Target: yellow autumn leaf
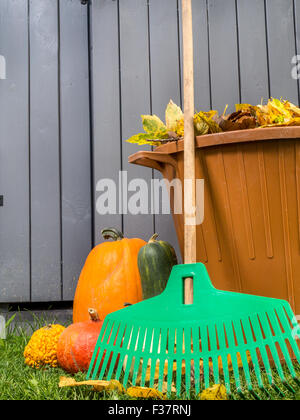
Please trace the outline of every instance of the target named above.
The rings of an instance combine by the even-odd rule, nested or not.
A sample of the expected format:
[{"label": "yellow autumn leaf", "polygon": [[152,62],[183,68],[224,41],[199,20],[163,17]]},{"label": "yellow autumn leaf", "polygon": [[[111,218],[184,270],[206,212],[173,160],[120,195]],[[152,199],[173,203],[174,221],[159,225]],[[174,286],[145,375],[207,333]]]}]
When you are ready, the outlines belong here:
[{"label": "yellow autumn leaf", "polygon": [[168,130],[168,131],[172,131],[176,132],[176,128],[178,123],[184,116],[184,115],[180,107],[175,104],[171,99],[166,109],[166,126]]},{"label": "yellow autumn leaf", "polygon": [[155,136],[151,135],[147,133],[139,133],[126,140],[129,143],[134,143],[140,145],[150,145],[157,146],[161,145],[161,143],[156,141],[157,142],[153,142],[150,140],[155,140],[158,138]]},{"label": "yellow autumn leaf", "polygon": [[300,117],[300,108],[299,108],[293,104],[288,101],[285,101],[284,106],[285,104],[286,109],[288,109],[291,114],[293,118],[298,117]]},{"label": "yellow autumn leaf", "polygon": [[200,395],[200,400],[226,400],[228,399],[226,389],[224,385],[217,384],[203,391]]},{"label": "yellow autumn leaf", "polygon": [[141,115],[144,131],[152,136],[151,138],[154,139],[163,139],[168,138],[168,131],[166,126],[160,119],[160,118],[155,115]]},{"label": "yellow autumn leaf", "polygon": [[91,380],[78,382],[77,383],[75,379],[66,377],[60,377],[59,388],[65,387],[92,386],[95,390],[99,392],[106,391],[116,391],[120,393],[124,393],[126,392],[124,387],[123,386],[119,381],[115,380],[106,381],[102,380]]},{"label": "yellow autumn leaf", "polygon": [[127,389],[127,395],[134,398],[156,399],[160,399],[163,400],[167,398],[160,392],[157,389],[144,387],[143,387],[134,386]]},{"label": "yellow autumn leaf", "polygon": [[100,385],[94,385],[94,389],[97,391],[101,392],[102,391],[117,391],[117,392],[122,394],[126,393],[126,391],[124,387],[119,381],[115,380],[110,380],[104,387]]},{"label": "yellow autumn leaf", "polygon": [[215,133],[222,132],[222,130],[219,125],[213,118],[217,115],[217,111],[211,110],[213,111],[205,112],[199,112],[194,116],[195,134],[198,135],[204,135],[210,133]]}]

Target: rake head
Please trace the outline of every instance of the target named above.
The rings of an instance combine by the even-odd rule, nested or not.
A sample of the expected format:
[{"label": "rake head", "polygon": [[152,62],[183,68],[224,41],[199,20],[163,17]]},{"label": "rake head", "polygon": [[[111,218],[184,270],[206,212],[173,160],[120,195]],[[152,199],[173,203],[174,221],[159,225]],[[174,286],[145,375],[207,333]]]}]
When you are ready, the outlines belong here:
[{"label": "rake head", "polygon": [[[176,265],[172,272],[166,289],[161,295],[113,313],[106,317],[96,345],[87,376],[88,379],[118,379],[126,387],[129,382],[134,385],[153,387],[156,380],[160,392],[165,385],[170,395],[174,382],[178,396],[184,390],[188,396],[193,389],[198,394],[203,388],[207,388],[213,383],[224,383],[229,395],[233,384],[238,393],[243,394],[243,382],[254,397],[258,397],[254,388],[258,387],[268,395],[269,385],[281,394],[280,388],[276,385],[272,368],[275,368],[282,383],[293,393],[293,387],[287,382],[285,371],[289,372],[294,381],[299,385],[292,359],[300,363],[300,353],[298,343],[300,332],[298,324],[289,304],[282,300],[221,291],[214,288],[203,264]],[[184,279],[191,277],[194,283],[194,300],[192,305],[184,305]]]}]

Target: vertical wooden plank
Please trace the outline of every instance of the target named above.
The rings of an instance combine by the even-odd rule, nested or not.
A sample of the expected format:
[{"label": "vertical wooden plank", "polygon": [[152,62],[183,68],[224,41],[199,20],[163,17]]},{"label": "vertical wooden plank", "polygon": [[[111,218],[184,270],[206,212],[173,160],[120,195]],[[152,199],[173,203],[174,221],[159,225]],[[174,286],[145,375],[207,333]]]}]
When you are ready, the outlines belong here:
[{"label": "vertical wooden plank", "polygon": [[236,10],[235,5],[235,0],[208,0],[209,29],[210,45],[211,78],[212,100],[212,108],[217,110],[222,113],[226,105],[229,104],[228,112],[234,110],[234,105],[240,101],[239,82],[238,51],[237,44]]},{"label": "vertical wooden plank", "polygon": [[261,99],[268,99],[269,95],[267,46],[266,41],[265,15],[264,0],[253,0],[250,2],[247,0],[238,0],[237,4],[238,14],[239,41],[241,81],[241,102],[246,103],[257,104],[261,102]]},{"label": "vertical wooden plank", "polygon": [[[194,57],[195,91],[195,104],[196,110],[208,110],[211,108],[210,87],[209,43],[207,15],[206,0],[193,0],[192,6],[193,8],[193,20],[194,42]],[[181,23],[181,16],[180,21]]]},{"label": "vertical wooden plank", "polygon": [[89,108],[89,82],[88,7],[82,6],[78,0],[62,0],[60,4],[60,71],[61,77],[60,81],[61,101],[61,159],[62,181],[62,233],[63,287],[63,300],[72,300],[80,271],[91,248],[91,182]]},{"label": "vertical wooden plank", "polygon": [[267,10],[268,43],[269,49],[270,75],[270,96],[278,98],[282,97],[298,104],[298,90],[297,81],[291,77],[291,63],[292,57],[296,54],[295,41],[295,32],[294,17],[293,0],[285,0],[284,2],[280,0],[266,0]]},{"label": "vertical wooden plank", "polygon": [[[124,233],[129,236],[140,237],[144,239],[149,239],[153,233],[153,217],[150,213],[151,208],[150,197],[150,184],[152,176],[152,170],[128,164],[128,156],[137,151],[137,145],[126,143],[125,140],[134,134],[141,131],[141,125],[140,114],[150,114],[150,84],[149,61],[148,19],[147,0],[121,0],[119,4],[120,32],[120,54],[121,76],[122,126],[122,159],[123,163],[122,170],[127,171],[128,183],[135,179],[138,179],[145,183],[143,190],[148,189],[148,209],[144,210],[149,214],[133,214],[129,212],[124,215]],[[123,195],[123,205],[127,203],[134,193],[130,192],[128,195],[128,201]]]},{"label": "vertical wooden plank", "polygon": [[[209,38],[208,25],[207,0],[193,0],[192,4],[193,12],[193,22],[194,44],[194,70],[195,104],[195,109],[199,111],[200,110],[206,111],[211,109],[210,80],[209,44],[210,46]],[[181,70],[182,68],[182,28],[181,5],[181,0],[178,0],[179,18],[180,46],[181,60]]]},{"label": "vertical wooden plank", "polygon": [[107,214],[101,215],[97,210],[97,202],[102,192],[95,190],[100,180],[107,179],[111,179],[118,187],[119,175],[121,164],[120,120],[119,53],[118,16],[118,2],[109,0],[98,0],[92,2],[91,9],[92,74],[92,97],[93,119],[93,163],[94,179],[93,192],[95,196],[95,205],[93,210],[94,222],[94,236],[96,244],[102,241],[101,234],[101,229],[112,226],[122,230],[122,216],[118,214],[114,215]]},{"label": "vertical wooden plank", "polygon": [[31,96],[30,122],[31,126],[31,228],[32,247],[31,251],[32,275],[31,288],[33,301],[52,301],[61,299],[61,227],[60,200],[60,147],[59,100],[58,45],[59,41],[58,30],[58,5],[57,0],[42,0],[38,1],[30,0],[30,42],[31,54],[30,58],[31,80],[30,92]]},{"label": "vertical wooden plank", "polygon": [[[299,63],[300,65],[300,31],[300,0],[294,0],[294,13],[295,13],[294,17],[295,25],[296,47],[296,53],[298,57],[296,57],[296,61],[295,63],[295,58],[292,62],[292,78],[296,75],[298,87],[298,102],[300,105],[300,81],[299,83],[300,77],[300,68]],[[295,70],[297,70],[296,74]]]},{"label": "vertical wooden plank", "polygon": [[[180,106],[182,101],[181,94],[181,76],[179,38],[178,15],[178,4],[177,0],[167,0],[163,1],[157,0],[150,0],[149,5],[149,21],[151,65],[151,84],[152,112],[165,121],[165,110],[168,103],[171,99]],[[178,257],[180,255],[179,248],[174,226],[173,220],[171,215],[160,214],[155,216],[155,229],[161,240],[165,240],[171,243],[176,249]],[[168,194],[164,186],[161,198],[169,199]],[[155,171],[154,177],[158,179],[162,179],[161,174]],[[160,204],[162,209],[163,203]]]},{"label": "vertical wooden plank", "polygon": [[1,0],[0,5],[0,53],[6,58],[6,80],[0,80],[0,195],[4,195],[4,206],[0,208],[0,302],[15,302],[28,301],[30,297],[29,232],[29,162],[28,109],[28,39],[27,2],[23,0]]}]

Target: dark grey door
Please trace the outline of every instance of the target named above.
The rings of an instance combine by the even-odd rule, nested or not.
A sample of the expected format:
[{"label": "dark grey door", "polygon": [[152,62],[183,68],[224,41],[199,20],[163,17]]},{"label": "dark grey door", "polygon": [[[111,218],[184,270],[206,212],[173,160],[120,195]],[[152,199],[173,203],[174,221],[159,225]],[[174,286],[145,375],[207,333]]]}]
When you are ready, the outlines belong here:
[{"label": "dark grey door", "polygon": [[88,25],[87,9],[77,0],[0,0],[0,54],[6,59],[6,80],[0,80],[0,193],[3,197],[3,205],[0,209],[0,302],[57,301],[72,299],[80,270],[91,247],[91,177],[90,154]]}]

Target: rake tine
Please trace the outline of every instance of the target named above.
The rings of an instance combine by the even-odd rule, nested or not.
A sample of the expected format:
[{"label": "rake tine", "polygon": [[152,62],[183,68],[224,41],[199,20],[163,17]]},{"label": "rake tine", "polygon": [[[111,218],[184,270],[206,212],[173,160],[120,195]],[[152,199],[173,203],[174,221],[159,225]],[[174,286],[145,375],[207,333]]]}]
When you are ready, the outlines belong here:
[{"label": "rake tine", "polygon": [[216,355],[216,353],[218,349],[216,335],[216,330],[212,327],[215,327],[215,325],[209,325],[208,328],[210,340],[211,351],[213,352],[214,356],[211,357],[213,370],[214,380],[217,385],[220,381],[219,370],[219,363],[218,358]]},{"label": "rake tine", "polygon": [[221,360],[223,372],[225,384],[226,390],[227,388],[227,392],[230,396],[232,394],[231,390],[230,381],[229,370],[227,356],[228,358],[227,354],[225,354],[221,356]]},{"label": "rake tine", "polygon": [[130,359],[128,355],[127,357],[126,366],[124,374],[123,383],[123,384],[126,389],[128,382],[128,380],[131,369],[131,367],[134,356],[131,356]]},{"label": "rake tine", "polygon": [[173,372],[173,360],[169,359],[168,360],[168,367],[167,384],[167,394],[170,395],[172,390],[172,386]]},{"label": "rake tine", "polygon": [[258,385],[261,391],[265,393],[267,396],[267,397],[271,399],[271,396],[264,386],[261,374],[261,370],[260,368],[258,359],[256,353],[255,348],[250,348],[252,349],[249,349],[250,354],[254,369],[255,374],[257,379]]},{"label": "rake tine", "polygon": [[135,386],[136,386],[136,383],[138,374],[139,366],[141,362],[141,360],[138,356],[137,358],[136,356],[133,370],[132,385]]},{"label": "rake tine", "polygon": [[143,358],[142,367],[141,377],[141,381],[140,386],[143,387],[145,386],[147,370],[148,370],[149,362],[149,361],[152,360],[147,357]]},{"label": "rake tine", "polygon": [[[299,338],[300,340],[300,328],[297,320],[288,302],[284,302],[283,304],[283,308],[284,308],[292,324],[294,330],[295,328],[297,335]],[[284,318],[285,320],[286,316],[286,314]]]},{"label": "rake tine", "polygon": [[[133,327],[131,331],[129,342],[125,348],[126,351],[127,349],[129,353],[130,350],[135,350],[137,339],[140,328],[138,327]],[[129,374],[130,374],[132,361],[134,356],[131,356],[130,360],[128,355],[127,357],[126,366],[126,368],[125,369],[123,383],[126,389],[126,386],[128,382]],[[128,347],[129,345],[129,349]]]},{"label": "rake tine", "polygon": [[[116,349],[120,349],[120,347],[126,328],[126,324],[120,324],[118,334],[115,341],[115,347]],[[109,371],[108,376],[113,373],[114,367],[115,369],[116,362],[118,355],[120,356],[119,350],[118,352],[114,351]],[[115,375],[115,377],[117,380],[120,378]],[[119,365],[119,360],[118,363],[117,368]]]},{"label": "rake tine", "polygon": [[291,375],[296,382],[297,382],[298,379],[297,379],[295,370],[286,344],[282,337],[282,333],[277,319],[274,313],[273,312],[269,314],[270,321],[274,329],[276,336],[278,340],[278,343],[282,352],[289,370]]},{"label": "rake tine", "polygon": [[199,394],[201,386],[200,383],[200,359],[198,358],[194,358],[194,378],[195,382],[194,387],[195,385],[195,390],[196,394]]},{"label": "rake tine", "polygon": [[[231,395],[230,379],[229,374],[228,362],[227,357],[228,357],[227,353],[224,353],[220,356],[221,360],[221,364],[223,372],[225,384],[227,391],[228,394]],[[219,340],[220,347],[223,349],[227,348],[226,337],[225,339],[224,329],[224,325],[223,323],[223,328],[219,325],[217,325],[217,332]]]},{"label": "rake tine", "polygon": [[[300,351],[292,334],[292,330],[288,321],[284,310],[283,307],[281,307],[277,309],[278,314],[286,335],[290,335],[287,338],[290,344],[299,364],[300,364]],[[290,310],[289,305],[287,305],[286,310],[289,314]],[[298,321],[295,321],[293,315],[292,320],[293,324]],[[296,327],[295,325],[295,328],[299,328],[298,323]]]},{"label": "rake tine", "polygon": [[231,360],[237,390],[239,394],[243,394],[242,391],[239,372],[237,361],[232,355],[232,351],[236,357],[236,350],[233,350],[236,348],[234,336],[233,329],[232,325],[228,324],[228,322],[227,322],[223,325],[225,325],[225,329],[227,333],[227,337],[229,346],[229,353]]},{"label": "rake tine", "polygon": [[182,367],[182,359],[180,358],[178,359],[176,359],[176,388],[177,396],[179,396],[181,391],[181,385]]},{"label": "rake tine", "polygon": [[203,368],[204,380],[205,388],[209,388],[209,359],[206,355],[205,357],[204,355],[209,353],[207,330],[205,327],[201,327],[203,328],[200,328],[200,333],[202,348],[202,356]]},{"label": "rake tine", "polygon": [[269,359],[265,348],[265,345],[263,337],[260,326],[258,320],[257,315],[253,315],[255,316],[251,317],[251,322],[253,326],[256,333],[257,343],[257,345],[261,354],[263,363],[266,371],[268,381],[271,386],[272,386],[274,382],[271,368],[269,363]]},{"label": "rake tine", "polygon": [[156,368],[157,360],[159,359],[155,359],[153,355],[153,354],[157,354],[158,352],[160,337],[160,329],[158,332],[155,328],[152,344],[151,361],[150,380],[150,387],[151,389],[154,385]]},{"label": "rake tine", "polygon": [[209,358],[207,357],[203,357],[202,361],[203,363],[203,368],[204,380],[204,384],[205,388],[209,388],[210,384],[210,373]]},{"label": "rake tine", "polygon": [[167,391],[169,395],[171,393],[173,374],[173,369],[174,361],[175,353],[174,355],[175,337],[175,329],[169,329],[168,344],[168,356],[167,354],[168,368],[167,387]]},{"label": "rake tine", "polygon": [[[122,347],[120,349],[120,356],[118,365],[116,373],[116,379],[119,380],[123,366],[124,360],[125,359],[128,345],[131,335],[133,328],[134,327],[130,325],[129,327],[128,324],[125,333],[125,335],[123,339]],[[128,359],[127,359],[126,363],[126,367],[127,367]]]},{"label": "rake tine", "polygon": [[181,392],[181,388],[182,370],[182,360],[183,359],[180,358],[176,359],[176,386],[177,396],[179,396]]},{"label": "rake tine", "polygon": [[263,319],[264,326],[263,327],[267,338],[269,343],[269,347],[275,364],[276,369],[280,378],[283,383],[286,383],[286,380],[282,367],[278,354],[276,347],[274,344],[274,338],[271,331],[269,323],[265,314],[259,315],[261,316],[259,317]]},{"label": "rake tine", "polygon": [[182,372],[182,368],[183,360],[182,356],[178,356],[178,354],[181,355],[183,354],[184,335],[183,328],[178,328],[176,332],[176,386],[177,394],[180,395],[181,388]]},{"label": "rake tine", "polygon": [[[103,331],[106,332],[106,328],[108,321],[109,320],[105,320],[101,329],[101,331],[97,340],[96,346],[92,356],[91,363],[90,363],[87,375],[87,379],[89,379],[93,369],[93,373],[94,371],[94,366],[98,352],[100,346],[102,341],[102,335],[105,334],[101,332]],[[100,362],[99,363],[100,365]]]},{"label": "rake tine", "polygon": [[[110,364],[109,370],[107,375],[107,379],[108,381],[111,379],[116,361],[118,353],[114,351],[113,350],[112,358]],[[112,340],[111,344],[110,342],[111,349],[113,349],[115,345],[114,343],[118,344],[117,343],[117,340],[114,338],[117,337],[117,334],[120,324],[115,323],[110,337],[110,341]]]},{"label": "rake tine", "polygon": [[[99,352],[98,352],[95,366],[94,366],[91,378],[92,380],[99,379],[100,374],[98,377],[97,375],[101,361],[105,353],[105,348],[103,347],[101,348],[100,348]],[[102,365],[103,367],[103,364]]]},{"label": "rake tine", "polygon": [[193,345],[194,361],[194,374],[195,388],[196,394],[199,394],[200,390],[200,370],[199,347],[200,343],[199,328],[192,328]]},{"label": "rake tine", "polygon": [[141,378],[141,386],[145,386],[146,376],[148,368],[150,357],[150,352],[153,334],[153,328],[146,330],[146,338],[144,347],[143,352],[143,360]]},{"label": "rake tine", "polygon": [[248,350],[250,354],[251,360],[253,366],[257,381],[259,387],[261,391],[265,393],[268,398],[271,398],[271,396],[264,386],[261,374],[261,370],[260,367],[255,348],[256,343],[254,340],[253,334],[252,332],[249,318],[248,317],[242,321],[242,323],[245,333],[247,341],[248,346],[249,344]]},{"label": "rake tine", "polygon": [[[241,350],[240,355],[242,363],[246,381],[248,389],[251,393],[253,390],[253,386],[249,369],[249,366],[248,361],[246,355],[246,349],[245,351]],[[241,324],[237,322],[233,322],[236,333],[238,342],[241,345],[245,344],[244,343],[244,339]]]},{"label": "rake tine", "polygon": [[248,360],[247,359],[246,353],[242,352],[240,352],[243,368],[245,375],[247,385],[248,389],[250,392],[254,392],[253,390],[253,386],[250,373]]},{"label": "rake tine", "polygon": [[[146,329],[145,327],[141,327],[139,331],[138,339],[138,343],[136,351],[136,354],[140,355],[142,353],[143,349],[144,340],[145,340]],[[140,362],[141,362],[141,358],[140,357],[136,357],[134,366],[132,382],[135,387],[136,384]]]},{"label": "rake tine", "polygon": [[100,365],[104,355],[104,358],[100,372],[98,376],[99,379],[102,379],[104,375],[109,358],[110,352],[108,352],[105,348],[110,336],[110,332],[112,331],[113,323],[113,321],[108,321],[104,336],[103,337],[101,341],[103,343],[102,348],[100,346],[100,351],[97,357],[97,361],[95,367],[92,379],[95,379],[99,370]]},{"label": "rake tine", "polygon": [[168,329],[163,329],[161,332],[160,353],[159,351],[160,356],[159,363],[159,373],[158,384],[158,388],[161,392],[163,385],[164,374],[165,364],[166,360],[164,355],[166,355],[167,351],[167,338],[168,334],[167,333]]},{"label": "rake tine", "polygon": [[191,346],[192,346],[191,341],[191,328],[190,330],[189,328],[187,333],[185,328],[184,333],[185,331],[185,356],[184,354],[185,360],[185,374],[186,390],[187,394],[189,394],[191,386],[191,358],[186,351],[188,348],[188,352],[193,350],[192,349]]},{"label": "rake tine", "polygon": [[158,389],[161,393],[163,386],[164,374],[165,364],[166,360],[161,358],[159,360],[159,370],[158,385]]},{"label": "rake tine", "polygon": [[[128,353],[131,350],[135,350],[136,343],[138,335],[140,328],[138,327],[133,327],[131,331],[129,341],[125,349]],[[133,361],[134,356],[131,356],[131,357],[127,355],[126,365],[124,373],[123,384],[126,388],[131,369],[132,359]]]},{"label": "rake tine", "polygon": [[[111,356],[111,351],[107,349],[104,352],[105,354],[102,365],[99,376],[99,379],[103,379],[104,376],[106,371],[109,360]],[[101,362],[102,358],[102,356],[100,359]]]},{"label": "rake tine", "polygon": [[238,393],[244,397],[244,394],[242,390],[240,377],[238,363],[237,357],[237,353],[232,354],[231,352],[230,356],[233,369],[234,376],[237,389]]}]

